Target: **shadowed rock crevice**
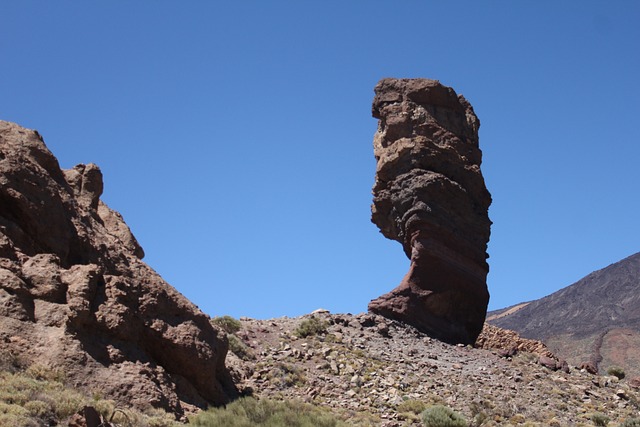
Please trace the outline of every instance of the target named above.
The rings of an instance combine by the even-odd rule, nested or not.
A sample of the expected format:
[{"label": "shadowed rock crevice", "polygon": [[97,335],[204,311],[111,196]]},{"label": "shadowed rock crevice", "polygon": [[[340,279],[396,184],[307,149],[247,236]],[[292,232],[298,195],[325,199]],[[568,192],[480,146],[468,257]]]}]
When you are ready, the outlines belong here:
[{"label": "shadowed rock crevice", "polygon": [[376,178],[373,190],[372,220],[386,237],[400,242],[411,263],[409,271],[398,287],[368,304],[370,311],[411,324],[435,337],[448,342],[473,344],[482,329],[489,298],[486,282],[488,269],[486,248],[489,240],[491,222],[487,216],[491,199],[480,170],[482,154],[479,148],[478,131],[480,123],[468,101],[437,81],[425,79],[383,79],[376,85],[372,113],[380,122],[374,138],[374,154],[377,161]]}]

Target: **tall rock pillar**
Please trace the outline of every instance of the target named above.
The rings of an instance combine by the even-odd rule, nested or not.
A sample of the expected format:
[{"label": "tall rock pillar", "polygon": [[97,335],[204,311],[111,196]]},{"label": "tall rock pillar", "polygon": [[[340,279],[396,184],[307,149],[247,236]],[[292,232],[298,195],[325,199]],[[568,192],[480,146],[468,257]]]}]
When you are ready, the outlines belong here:
[{"label": "tall rock pillar", "polygon": [[480,124],[469,102],[451,88],[441,85],[438,81],[425,79],[388,79],[382,80],[376,85],[372,113],[380,121],[374,139],[374,152],[377,162],[376,177],[373,191],[372,220],[386,237],[400,242],[411,261],[409,270],[397,288],[369,303],[369,311],[412,325],[434,337],[450,343],[473,344],[482,329],[489,299],[486,278],[489,268],[486,261],[491,222],[487,214],[491,199],[480,170],[482,154],[479,148],[478,129]]}]

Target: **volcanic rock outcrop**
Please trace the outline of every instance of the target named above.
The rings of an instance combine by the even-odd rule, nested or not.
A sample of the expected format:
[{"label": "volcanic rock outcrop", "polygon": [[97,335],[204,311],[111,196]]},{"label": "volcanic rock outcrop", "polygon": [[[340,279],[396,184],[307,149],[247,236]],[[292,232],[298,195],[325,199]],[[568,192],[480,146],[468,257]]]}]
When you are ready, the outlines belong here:
[{"label": "volcanic rock outcrop", "polygon": [[228,346],[225,334],[210,325],[208,317],[167,283],[141,260],[144,252],[119,214],[99,200],[103,189],[102,174],[96,164],[79,165],[69,170],[62,170],[38,133],[8,122],[0,121],[0,333],[1,351],[10,352],[25,362],[63,371],[70,384],[139,408],[160,407],[181,415],[187,407],[224,403],[238,393],[224,364]]},{"label": "volcanic rock outcrop", "polygon": [[479,148],[478,130],[480,123],[468,101],[437,81],[425,79],[383,79],[376,85],[372,113],[380,121],[374,139],[374,153],[377,161],[376,178],[373,190],[372,220],[386,237],[400,242],[411,262],[409,271],[396,289],[370,302],[369,311],[410,324],[435,337],[447,342],[473,344],[482,329],[489,298],[486,282],[488,267],[486,250],[490,235],[491,222],[487,216],[491,199],[480,170],[482,154]]}]

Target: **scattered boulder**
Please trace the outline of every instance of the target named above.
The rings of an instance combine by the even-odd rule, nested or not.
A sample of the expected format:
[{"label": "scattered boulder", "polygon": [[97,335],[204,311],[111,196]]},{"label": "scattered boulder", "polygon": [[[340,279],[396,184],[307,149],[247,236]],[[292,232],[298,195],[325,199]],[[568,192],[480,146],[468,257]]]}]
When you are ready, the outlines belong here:
[{"label": "scattered boulder", "polygon": [[583,370],[593,375],[595,375],[598,373],[598,369],[597,364],[592,361],[588,361],[580,364],[579,369]]},{"label": "scattered boulder", "polygon": [[566,361],[562,360],[558,360],[552,357],[542,355],[538,358],[538,364],[547,368],[554,371],[561,370],[569,374],[569,367]]},{"label": "scattered boulder", "polygon": [[169,410],[180,416],[189,408],[223,404],[238,394],[225,365],[228,344],[225,334],[211,325],[208,317],[143,262],[144,252],[120,215],[100,201],[103,188],[102,174],[95,164],[82,165],[63,171],[39,134],[12,123],[0,121],[0,339],[8,350],[29,362],[64,369],[69,384],[142,409],[152,406]]},{"label": "scattered boulder", "polygon": [[468,101],[437,81],[425,79],[396,79],[386,78],[376,84],[372,115],[380,121],[374,139],[374,152],[377,162],[376,177],[373,191],[372,220],[386,237],[400,242],[411,261],[409,271],[396,289],[370,302],[369,311],[408,323],[438,339],[452,343],[473,344],[482,330],[489,298],[486,282],[489,267],[486,261],[491,222],[487,216],[491,199],[480,170],[482,154],[479,148],[478,130],[480,123]]}]

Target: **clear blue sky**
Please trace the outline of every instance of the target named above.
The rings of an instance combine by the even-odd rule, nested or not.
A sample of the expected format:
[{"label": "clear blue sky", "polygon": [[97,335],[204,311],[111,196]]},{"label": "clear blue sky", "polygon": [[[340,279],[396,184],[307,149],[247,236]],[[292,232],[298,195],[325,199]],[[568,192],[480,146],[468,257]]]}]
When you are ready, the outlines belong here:
[{"label": "clear blue sky", "polygon": [[369,301],[397,286],[409,265],[399,243],[386,240],[370,222],[371,188],[375,177],[372,138],[377,125],[370,112],[374,84],[382,77],[424,77],[438,79],[470,100],[481,121],[480,138],[484,154],[483,173],[493,197],[489,285],[492,309],[547,295],[598,269],[640,250],[640,2],[636,1],[303,1],[20,1],[0,4],[0,118],[39,130],[63,167],[92,162],[101,166],[105,179],[104,201],[122,214],[147,252],[146,262],[207,313],[261,318],[302,315],[322,306],[334,312],[364,312]]}]

